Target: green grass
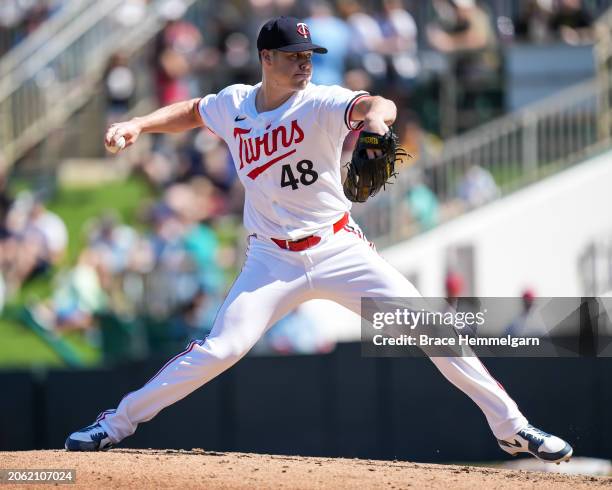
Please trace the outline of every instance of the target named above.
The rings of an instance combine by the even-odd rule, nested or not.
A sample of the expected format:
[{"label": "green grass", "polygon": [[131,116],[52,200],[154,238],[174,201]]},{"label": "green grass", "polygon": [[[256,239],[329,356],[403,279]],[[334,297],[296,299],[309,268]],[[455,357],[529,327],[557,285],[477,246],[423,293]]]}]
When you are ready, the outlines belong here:
[{"label": "green grass", "polygon": [[[64,362],[49,345],[31,330],[21,323],[15,320],[5,318],[0,321],[0,368],[17,368],[30,367],[35,365],[56,366],[64,366]],[[80,333],[74,332],[63,336],[68,344],[78,352],[79,356],[85,365],[93,365],[100,361],[100,352],[86,341]]]},{"label": "green grass", "polygon": [[16,321],[8,319],[4,319],[0,321],[0,367],[24,367],[36,364],[53,365],[62,365],[62,361],[49,346],[30,330],[20,323]]},{"label": "green grass", "polygon": [[[73,188],[61,189],[47,206],[64,219],[69,232],[69,244],[67,254],[62,265],[67,266],[74,264],[80,251],[86,243],[86,237],[83,232],[84,225],[93,218],[108,210],[117,213],[123,222],[137,227],[137,214],[147,200],[151,198],[151,192],[145,183],[138,179],[130,179],[126,181],[106,184],[98,188]],[[0,368],[39,365],[59,366],[64,364],[59,356],[35,333],[19,321],[19,311],[26,305],[50,296],[53,287],[52,276],[48,275],[29,282],[10,302],[0,320]],[[100,351],[90,344],[81,333],[75,332],[63,336],[69,345],[75,349],[85,364],[92,364],[100,360]]]},{"label": "green grass", "polygon": [[120,219],[125,223],[136,225],[137,214],[147,200],[151,198],[151,192],[145,183],[138,179],[130,179],[126,181],[110,183],[97,188],[80,188],[60,189],[48,206],[50,210],[58,214],[65,222],[68,229],[70,239],[66,261],[74,264],[80,250],[85,246],[85,237],[83,233],[83,227],[90,220],[106,211],[111,210],[119,215]]},{"label": "green grass", "polygon": [[515,162],[500,166],[493,165],[490,168],[491,173],[498,187],[505,189],[511,189],[521,182],[524,178],[523,168]]}]

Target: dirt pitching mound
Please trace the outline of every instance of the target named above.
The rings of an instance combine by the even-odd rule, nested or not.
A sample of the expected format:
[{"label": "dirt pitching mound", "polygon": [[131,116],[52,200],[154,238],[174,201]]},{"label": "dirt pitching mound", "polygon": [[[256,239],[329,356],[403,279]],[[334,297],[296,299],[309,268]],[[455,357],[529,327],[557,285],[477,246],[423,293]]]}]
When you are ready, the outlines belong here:
[{"label": "dirt pitching mound", "polygon": [[[198,488],[241,489],[264,488],[297,488],[301,489],[378,488],[391,489],[422,488],[471,489],[475,488],[548,489],[604,488],[612,486],[612,478],[566,475],[449,465],[418,464],[406,462],[250,454],[209,452],[195,449],[191,451],[163,450],[135,450],[116,449],[101,453],[70,453],[60,450],[17,452],[0,452],[0,469],[76,469],[76,484],[65,488],[128,488]],[[50,488],[50,484],[28,485],[7,485],[2,488]]]}]

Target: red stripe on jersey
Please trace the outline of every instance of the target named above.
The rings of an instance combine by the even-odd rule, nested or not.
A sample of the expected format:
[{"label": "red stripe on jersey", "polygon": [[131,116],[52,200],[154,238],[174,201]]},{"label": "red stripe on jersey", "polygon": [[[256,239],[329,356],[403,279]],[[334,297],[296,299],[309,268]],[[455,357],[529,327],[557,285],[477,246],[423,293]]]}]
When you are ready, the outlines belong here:
[{"label": "red stripe on jersey", "polygon": [[255,168],[248,173],[247,176],[252,179],[255,180],[259,175],[265,171],[270,167],[279,161],[295,153],[296,149],[290,151],[271,160],[265,164]]},{"label": "red stripe on jersey", "polygon": [[356,127],[353,127],[351,117],[352,119],[352,113],[354,109],[356,103],[360,100],[367,97],[371,97],[371,95],[367,94],[362,94],[354,99],[350,105],[349,108],[347,118],[347,126],[352,130],[360,129],[359,128],[363,121],[359,121],[359,122]]},{"label": "red stripe on jersey", "polygon": [[186,355],[192,351],[193,347],[197,344],[195,341],[191,341],[187,349],[180,353],[176,355],[165,364],[150,380],[146,382],[144,386],[145,386],[150,383],[158,377],[171,363],[175,361],[181,357]]}]

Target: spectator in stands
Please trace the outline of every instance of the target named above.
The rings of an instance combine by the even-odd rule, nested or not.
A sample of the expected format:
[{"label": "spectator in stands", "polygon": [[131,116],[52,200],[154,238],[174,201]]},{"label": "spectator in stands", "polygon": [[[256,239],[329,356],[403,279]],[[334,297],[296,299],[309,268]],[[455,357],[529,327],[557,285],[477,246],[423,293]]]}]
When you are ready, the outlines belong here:
[{"label": "spectator in stands", "polygon": [[355,68],[347,70],[344,75],[344,79],[343,86],[351,90],[356,91],[364,91],[371,92],[373,89],[373,83],[372,79],[366,70],[360,67],[355,67]]},{"label": "spectator in stands", "polygon": [[20,24],[21,20],[25,16],[25,12],[20,7],[17,0],[6,0],[0,3],[0,28],[4,29],[8,29],[13,28]]},{"label": "spectator in stands", "polygon": [[152,231],[149,235],[149,240],[151,244],[155,259],[155,263],[160,264],[166,264],[170,267],[177,266],[180,261],[185,257],[180,243],[184,232],[184,228],[174,210],[170,208],[166,202],[162,201],[155,204],[152,209],[150,218],[152,226]]},{"label": "spectator in stands", "polygon": [[44,251],[40,258],[49,265],[57,265],[63,258],[66,252],[68,243],[68,232],[64,221],[55,213],[46,208],[40,196],[34,196],[34,201],[30,210],[25,231],[26,235],[32,228],[44,238]]},{"label": "spectator in stands", "polygon": [[465,283],[463,276],[458,272],[452,269],[449,269],[446,274],[444,283],[446,299],[446,303],[450,309],[457,309],[459,301],[458,301],[464,289]]},{"label": "spectator in stands", "polygon": [[154,138],[154,149],[150,154],[146,154],[141,161],[136,162],[135,171],[140,172],[153,189],[159,189],[171,184],[175,179],[178,165],[181,160],[179,156],[179,149],[176,144],[179,139],[186,137],[182,135],[162,135],[165,137]]},{"label": "spectator in stands", "polygon": [[[251,56],[251,41],[243,32],[236,31],[229,34],[226,38],[224,44],[224,64],[232,71],[232,76],[237,83],[247,83],[251,78],[252,71],[251,68],[253,64]],[[211,67],[213,70],[217,67]]]},{"label": "spectator in stands", "polygon": [[560,0],[560,4],[550,19],[550,28],[560,39],[567,43],[573,45],[594,43],[593,19],[589,12],[584,6],[582,0]]},{"label": "spectator in stands", "polygon": [[136,25],[143,20],[146,15],[147,4],[149,0],[124,0],[115,12],[115,20],[124,26],[129,27]]},{"label": "spectator in stands", "polygon": [[[128,263],[126,273],[134,277],[150,274],[154,270],[156,263],[153,248],[149,240],[145,235],[139,234],[136,238],[134,245],[129,252]],[[141,292],[139,291],[134,295],[137,296]]]},{"label": "spectator in stands", "polygon": [[472,208],[477,207],[493,200],[499,197],[501,193],[493,177],[489,171],[478,165],[473,165],[466,173],[464,177],[458,185],[458,196],[468,208]]},{"label": "spectator in stands", "polygon": [[163,200],[155,204],[151,209],[149,218],[152,229],[146,236],[146,249],[150,250],[150,270],[146,271],[147,279],[142,304],[143,314],[156,318],[167,318],[177,306],[185,303],[195,294],[198,288],[197,278],[194,274],[194,268],[182,244],[185,229],[177,216]]},{"label": "spectator in stands", "polygon": [[123,118],[128,111],[134,95],[136,87],[136,81],[134,71],[129,67],[127,57],[123,54],[119,52],[114,54],[110,59],[106,68],[103,81],[104,85],[107,104],[107,126]]},{"label": "spectator in stands", "polygon": [[363,69],[368,77],[376,80],[384,78],[386,74],[386,67],[384,58],[378,52],[378,47],[382,44],[383,36],[380,25],[372,14],[365,9],[359,0],[338,0],[338,8],[340,15],[346,22],[351,32],[351,40],[347,63],[349,70],[359,69]]},{"label": "spectator in stands", "polygon": [[514,35],[516,40],[537,43],[549,41],[552,35],[550,27],[550,20],[552,13],[552,3],[547,0],[528,0],[520,4],[520,9],[518,17],[514,21]]},{"label": "spectator in stands", "polygon": [[444,0],[437,0],[433,3],[438,9],[440,20],[436,23],[427,26],[428,41],[433,48],[452,57],[453,70],[458,80],[472,80],[499,70],[500,61],[497,49],[497,43],[491,20],[486,12],[476,4],[475,0],[452,0],[448,9],[449,4]]},{"label": "spectator in stands", "polygon": [[416,232],[433,228],[439,223],[439,203],[437,197],[430,187],[426,173],[421,162],[428,161],[425,156],[433,154],[429,137],[422,128],[418,117],[415,112],[405,111],[395,123],[397,129],[401,147],[405,149],[411,157],[403,159],[396,165],[408,185],[408,190],[404,198],[402,205],[407,215],[402,221],[406,226],[402,236],[411,236]]},{"label": "spectator in stands", "polygon": [[62,219],[54,213],[46,209],[40,197],[26,192],[20,194],[11,209],[7,218],[7,227],[11,236],[4,242],[5,262],[8,268],[7,277],[12,291],[18,288],[25,282],[39,275],[47,272],[51,266],[56,265],[64,256],[68,242],[68,235],[66,227]]},{"label": "spectator in stands", "polygon": [[196,161],[192,164],[199,166],[200,170],[197,175],[206,177],[217,187],[225,193],[231,190],[237,182],[237,175],[233,161],[227,146],[222,140],[207,129],[198,132],[193,147],[195,152],[193,157]]},{"label": "spectator in stands", "polygon": [[76,265],[66,273],[60,274],[55,282],[54,292],[50,301],[41,303],[31,309],[31,314],[38,324],[47,329],[60,331],[83,330],[91,328],[95,322],[95,316],[106,308],[108,300],[106,291],[109,287],[109,277],[106,273],[103,264],[103,259],[99,253],[92,249],[86,248],[80,254]]},{"label": "spectator in stands", "polygon": [[379,22],[382,38],[376,50],[385,57],[387,70],[387,84],[400,92],[404,92],[412,86],[420,71],[420,65],[417,55],[417,28],[416,23],[408,11],[404,9],[402,0],[383,0],[383,9],[379,18]]},{"label": "spectator in stands", "polygon": [[439,203],[436,196],[426,184],[423,177],[419,175],[418,169],[409,169],[415,174],[405,199],[409,209],[412,219],[418,224],[419,230],[426,231],[438,225],[439,221]]},{"label": "spectator in stands", "polygon": [[534,289],[528,288],[522,292],[522,310],[516,318],[506,327],[505,335],[517,336],[521,337],[528,336],[536,336],[541,337],[547,334],[547,329],[543,320],[539,315],[534,307],[535,295]]},{"label": "spectator in stands", "polygon": [[296,0],[248,0],[249,5],[249,9],[254,15],[257,20],[257,28],[261,27],[264,20],[275,16],[286,15],[291,15],[295,13],[296,7]]},{"label": "spectator in stands", "polygon": [[388,90],[391,83],[392,89],[396,91],[404,92],[413,85],[413,81],[419,73],[420,67],[417,55],[417,28],[414,19],[399,0],[383,0],[382,5],[382,10],[376,15],[366,10],[358,0],[339,0],[338,7],[340,14],[346,21],[352,32],[351,46],[348,65],[351,70],[362,69],[372,78],[377,86],[377,90]]},{"label": "spectator in stands", "polygon": [[94,222],[92,229],[88,233],[88,247],[99,254],[101,260],[110,274],[115,275],[121,274],[128,268],[130,254],[137,240],[137,232],[129,226],[120,224],[115,213],[111,212],[107,212]]},{"label": "spectator in stands", "polygon": [[202,45],[202,39],[201,35],[195,26],[182,18],[186,11],[186,6],[182,0],[168,0],[161,5],[161,15],[167,19],[166,24],[156,39],[155,62],[157,88],[159,103],[162,106],[194,97],[199,93],[199,87],[197,83],[197,79],[193,76],[191,63],[197,55]]},{"label": "spectator in stands", "polygon": [[167,190],[165,196],[165,203],[181,223],[183,231],[181,238],[181,246],[196,268],[195,272],[201,289],[220,295],[223,291],[223,277],[221,269],[217,266],[217,256],[219,249],[218,239],[214,231],[204,221],[210,217],[207,213],[213,208],[198,208],[198,200],[192,188],[184,184],[176,184]]},{"label": "spectator in stands", "polygon": [[[470,289],[470,285],[465,275],[458,271],[455,265],[450,265],[447,271],[445,278],[445,289],[446,297],[442,309],[443,312],[450,312],[454,313],[458,312],[469,313],[473,315],[483,311],[487,311],[479,298],[471,296]],[[463,335],[467,335],[474,338],[478,336],[479,327],[478,322],[470,324],[467,321],[463,326],[455,325],[456,331]]]},{"label": "spectator in stands", "polygon": [[329,3],[324,0],[314,0],[310,5],[311,16],[303,21],[308,25],[311,35],[314,39],[325,39],[329,46],[327,56],[313,57],[313,83],[327,85],[342,84],[345,68],[345,60],[348,54],[351,40],[350,30],[345,21],[335,16]]}]

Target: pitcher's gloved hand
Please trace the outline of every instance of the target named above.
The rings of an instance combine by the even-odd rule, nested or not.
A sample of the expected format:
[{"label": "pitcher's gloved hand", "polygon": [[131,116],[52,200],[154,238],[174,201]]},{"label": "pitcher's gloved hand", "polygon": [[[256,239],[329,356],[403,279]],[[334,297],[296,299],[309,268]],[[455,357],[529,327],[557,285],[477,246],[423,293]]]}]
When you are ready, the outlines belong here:
[{"label": "pitcher's gloved hand", "polygon": [[390,178],[397,175],[395,171],[395,163],[401,157],[412,157],[404,149],[398,146],[398,138],[391,127],[388,132],[382,136],[376,133],[364,131],[361,132],[352,155],[351,161],[347,164],[348,173],[343,187],[345,196],[352,202],[365,202],[369,197],[374,195],[389,182]]}]

